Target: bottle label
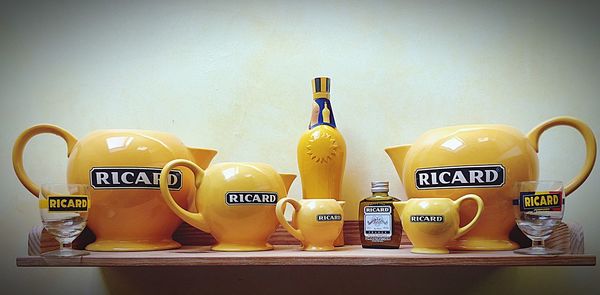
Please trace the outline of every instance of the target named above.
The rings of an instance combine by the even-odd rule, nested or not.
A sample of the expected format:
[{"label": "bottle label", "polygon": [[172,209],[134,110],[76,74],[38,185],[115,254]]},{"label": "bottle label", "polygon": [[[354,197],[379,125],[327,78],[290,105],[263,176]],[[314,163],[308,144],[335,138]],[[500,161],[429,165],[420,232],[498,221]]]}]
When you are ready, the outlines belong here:
[{"label": "bottle label", "polygon": [[392,235],[393,231],[392,226],[393,222],[392,213],[392,206],[388,205],[383,206],[368,206],[364,207],[364,233],[365,239],[375,242],[381,242],[391,240]]},{"label": "bottle label", "polygon": [[331,105],[330,100],[326,98],[319,98],[314,100],[313,112],[309,129],[322,125],[326,125],[331,127],[336,128],[336,126]]}]

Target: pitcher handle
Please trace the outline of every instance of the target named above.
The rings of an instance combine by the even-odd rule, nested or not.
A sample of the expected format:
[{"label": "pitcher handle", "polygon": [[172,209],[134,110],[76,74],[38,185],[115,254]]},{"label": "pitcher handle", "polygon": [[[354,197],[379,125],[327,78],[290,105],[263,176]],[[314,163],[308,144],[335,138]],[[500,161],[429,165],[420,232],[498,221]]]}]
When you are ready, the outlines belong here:
[{"label": "pitcher handle", "polygon": [[527,136],[535,151],[538,152],[538,145],[541,134],[546,130],[553,127],[563,125],[569,126],[574,128],[583,136],[586,147],[586,155],[585,162],[579,174],[572,179],[565,187],[565,196],[567,196],[577,189],[587,178],[590,174],[594,165],[596,157],[596,140],[593,132],[589,126],[577,119],[572,117],[563,116],[554,118],[542,123],[531,130]]},{"label": "pitcher handle", "polygon": [[482,200],[478,195],[472,194],[468,194],[454,201],[454,202],[459,208],[464,200],[471,199],[477,202],[477,210],[476,214],[472,220],[466,225],[458,229],[457,233],[454,237],[453,239],[456,239],[465,234],[476,224],[480,217],[484,207],[484,204]]},{"label": "pitcher handle", "polygon": [[77,138],[67,131],[55,125],[47,124],[39,124],[41,125],[36,125],[29,128],[19,135],[15,142],[12,153],[13,167],[17,177],[27,190],[37,197],[39,196],[40,190],[39,185],[33,182],[26,172],[23,163],[23,154],[26,145],[32,137],[41,134],[48,133],[56,135],[64,139],[67,145],[67,157],[69,157],[74,147],[77,142]]},{"label": "pitcher handle", "polygon": [[205,174],[204,170],[194,163],[188,160],[181,159],[177,159],[169,162],[162,168],[159,180],[161,194],[167,205],[175,214],[189,224],[207,233],[210,233],[210,228],[203,215],[201,212],[195,213],[190,212],[177,204],[174,199],[169,190],[168,184],[169,174],[171,170],[175,167],[181,166],[189,168],[194,174],[196,191],[199,191],[199,189]]},{"label": "pitcher handle", "polygon": [[287,197],[279,200],[276,206],[276,215],[279,222],[289,233],[304,244],[305,239],[301,231],[301,230],[295,228],[286,220],[284,215],[286,207],[286,203],[290,203],[294,209],[294,215],[301,209],[302,205],[296,200],[292,198],[287,198]]}]

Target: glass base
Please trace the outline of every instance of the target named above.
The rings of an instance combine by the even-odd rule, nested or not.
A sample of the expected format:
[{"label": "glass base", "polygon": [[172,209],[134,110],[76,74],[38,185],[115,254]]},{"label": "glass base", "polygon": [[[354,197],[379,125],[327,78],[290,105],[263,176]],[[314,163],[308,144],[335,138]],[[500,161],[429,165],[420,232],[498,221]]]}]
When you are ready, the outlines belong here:
[{"label": "glass base", "polygon": [[549,248],[541,247],[530,247],[528,248],[524,248],[515,250],[514,253],[528,255],[553,255],[564,254],[564,252],[562,251]]},{"label": "glass base", "polygon": [[46,257],[73,257],[89,255],[90,253],[86,251],[71,249],[63,249],[61,250],[56,250],[44,253],[43,253],[39,256]]}]

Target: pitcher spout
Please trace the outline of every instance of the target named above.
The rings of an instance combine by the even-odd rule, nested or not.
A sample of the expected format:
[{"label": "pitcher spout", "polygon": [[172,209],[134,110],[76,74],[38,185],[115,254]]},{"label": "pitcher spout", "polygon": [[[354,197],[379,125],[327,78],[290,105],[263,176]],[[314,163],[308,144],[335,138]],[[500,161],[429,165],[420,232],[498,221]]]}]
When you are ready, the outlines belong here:
[{"label": "pitcher spout", "polygon": [[396,210],[399,216],[401,215],[404,209],[406,204],[407,204],[407,201],[402,201],[398,202],[393,202],[394,207]]},{"label": "pitcher spout", "polygon": [[188,147],[188,149],[193,156],[194,161],[192,161],[200,167],[200,168],[205,169],[207,168],[212,160],[216,155],[218,152],[217,150],[211,149],[200,148]]},{"label": "pitcher spout", "polygon": [[292,184],[296,177],[296,175],[295,174],[287,173],[279,173],[280,176],[283,182],[285,187],[286,193],[289,193],[290,188]]},{"label": "pitcher spout", "polygon": [[398,145],[400,146],[395,146],[386,148],[385,151],[388,155],[392,161],[396,171],[401,181],[403,181],[402,177],[403,173],[402,172],[404,166],[404,162],[406,155],[409,150],[411,146],[412,145]]}]

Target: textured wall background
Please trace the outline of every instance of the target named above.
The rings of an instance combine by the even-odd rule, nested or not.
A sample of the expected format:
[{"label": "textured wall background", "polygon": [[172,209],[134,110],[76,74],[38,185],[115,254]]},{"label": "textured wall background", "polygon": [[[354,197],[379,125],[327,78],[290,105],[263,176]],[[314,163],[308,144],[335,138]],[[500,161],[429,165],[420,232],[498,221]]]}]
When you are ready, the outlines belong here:
[{"label": "textured wall background", "polygon": [[[400,181],[382,148],[410,142],[429,128],[466,123],[504,123],[526,132],[537,124],[556,115],[571,115],[583,119],[600,135],[600,23],[598,3],[571,1],[413,1],[235,1],[107,2],[17,1],[2,3],[0,11],[0,178],[1,288],[26,293],[135,293],[143,291],[218,292],[284,293],[332,291],[335,285],[348,292],[386,290],[467,293],[583,292],[600,288],[598,267],[489,268],[286,268],[224,268],[107,269],[15,268],[15,256],[26,255],[26,232],[39,222],[36,200],[17,182],[10,159],[12,144],[19,133],[33,124],[47,122],[60,125],[80,138],[95,129],[118,128],[154,129],[173,133],[189,145],[220,149],[215,161],[257,161],[269,163],[282,171],[297,172],[295,153],[297,141],[309,121],[311,97],[310,78],[319,75],[332,76],[332,101],[338,125],[347,140],[348,155],[343,194],[348,203],[346,213],[355,219],[358,200],[368,195],[370,180],[390,180],[393,194],[403,195]],[[556,127],[543,135],[540,150],[541,177],[567,180],[578,172],[584,157],[583,142],[574,130]],[[584,224],[587,253],[600,255],[598,166],[585,184],[568,199],[566,218]],[[35,137],[26,152],[26,166],[35,181],[63,181],[66,167],[64,143],[54,136]],[[371,275],[389,283],[365,286],[361,276]],[[297,179],[290,195],[299,197],[301,186]],[[306,282],[301,289],[296,281]]]}]

